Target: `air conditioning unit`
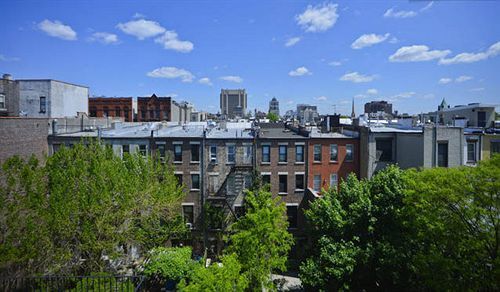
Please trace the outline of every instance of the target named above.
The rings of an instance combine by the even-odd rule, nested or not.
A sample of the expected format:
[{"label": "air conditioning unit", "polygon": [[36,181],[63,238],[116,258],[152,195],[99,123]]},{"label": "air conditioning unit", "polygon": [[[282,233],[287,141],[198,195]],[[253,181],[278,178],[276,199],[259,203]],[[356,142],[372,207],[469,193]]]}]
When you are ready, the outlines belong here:
[{"label": "air conditioning unit", "polygon": [[211,157],[210,161],[213,163],[216,163],[217,159],[215,157]]},{"label": "air conditioning unit", "polygon": [[194,229],[193,228],[193,224],[191,223],[186,223],[186,227],[190,230]]}]

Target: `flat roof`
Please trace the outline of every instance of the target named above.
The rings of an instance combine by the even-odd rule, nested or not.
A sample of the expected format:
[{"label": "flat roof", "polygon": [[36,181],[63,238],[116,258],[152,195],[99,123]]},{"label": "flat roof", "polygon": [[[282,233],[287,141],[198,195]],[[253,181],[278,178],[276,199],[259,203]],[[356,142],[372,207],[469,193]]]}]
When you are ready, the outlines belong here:
[{"label": "flat roof", "polygon": [[307,139],[307,137],[305,137],[295,132],[290,130],[283,127],[278,127],[280,128],[261,128],[259,134],[259,138],[268,139]]},{"label": "flat roof", "polygon": [[17,81],[24,82],[28,82],[35,81],[33,82],[47,81],[51,81],[56,82],[63,83],[74,86],[83,87],[88,89],[89,87],[90,86],[81,85],[64,81],[53,79],[15,79],[16,83]]}]

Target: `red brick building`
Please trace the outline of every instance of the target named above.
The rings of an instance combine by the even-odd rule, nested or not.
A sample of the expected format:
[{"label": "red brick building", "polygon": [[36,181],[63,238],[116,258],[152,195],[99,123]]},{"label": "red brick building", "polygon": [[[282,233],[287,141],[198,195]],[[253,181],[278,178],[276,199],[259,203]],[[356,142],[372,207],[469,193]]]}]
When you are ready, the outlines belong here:
[{"label": "red brick building", "polygon": [[89,116],[94,117],[120,117],[124,118],[125,122],[133,122],[133,112],[132,97],[118,97],[120,98],[112,97],[89,97]]},{"label": "red brick building", "polygon": [[360,163],[359,144],[359,136],[357,132],[342,133],[334,132],[322,133],[317,129],[312,129],[308,143],[308,187],[320,193],[321,189],[327,189],[334,184],[337,188],[341,181],[346,179],[348,175],[352,172],[359,176]]},{"label": "red brick building", "polygon": [[154,94],[150,97],[138,97],[137,104],[137,121],[139,122],[160,121],[164,120],[171,121],[171,97],[158,97]]}]

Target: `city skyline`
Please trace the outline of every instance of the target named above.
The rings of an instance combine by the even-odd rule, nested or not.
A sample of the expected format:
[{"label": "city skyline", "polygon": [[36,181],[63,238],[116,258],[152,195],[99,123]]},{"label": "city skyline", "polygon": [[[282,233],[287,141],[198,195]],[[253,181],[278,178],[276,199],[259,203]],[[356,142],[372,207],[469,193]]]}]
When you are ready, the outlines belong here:
[{"label": "city skyline", "polygon": [[106,1],[90,1],[71,3],[24,1],[0,4],[6,20],[0,31],[6,41],[0,52],[0,72],[12,74],[15,79],[50,78],[89,86],[91,96],[149,96],[154,93],[192,102],[198,109],[217,113],[219,105],[212,101],[217,100],[221,88],[245,88],[248,93],[248,109],[267,110],[269,101],[275,96],[279,101],[282,114],[300,103],[316,104],[321,114],[338,112],[349,116],[353,97],[358,115],[365,103],[374,100],[388,100],[398,112],[420,113],[434,110],[444,97],[451,106],[473,102],[497,103],[500,90],[500,78],[494,71],[500,67],[500,29],[494,25],[500,3],[494,1],[454,2],[399,1],[385,2],[275,2],[254,4],[249,2],[229,3],[180,2],[170,3],[147,2],[141,3]]}]

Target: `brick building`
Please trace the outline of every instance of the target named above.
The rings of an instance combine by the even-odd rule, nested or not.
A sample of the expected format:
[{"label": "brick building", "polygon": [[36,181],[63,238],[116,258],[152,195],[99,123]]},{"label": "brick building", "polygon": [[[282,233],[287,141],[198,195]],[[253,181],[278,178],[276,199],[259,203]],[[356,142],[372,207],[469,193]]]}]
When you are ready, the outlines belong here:
[{"label": "brick building", "polygon": [[336,132],[322,132],[317,128],[311,129],[308,150],[308,187],[312,189],[316,192],[333,187],[338,187],[341,181],[346,179],[351,172],[356,174],[359,178],[359,168],[360,164],[359,155],[359,136],[357,132],[344,130],[342,133]]},{"label": "brick building", "polygon": [[172,101],[171,97],[159,97],[154,94],[150,97],[137,97],[137,121],[140,122],[163,121],[172,121],[171,110],[171,105]]},{"label": "brick building", "polygon": [[35,155],[40,160],[44,158],[44,156],[48,154],[48,145],[47,136],[49,132],[49,119],[45,118],[29,118],[7,117],[0,117],[0,135],[3,139],[0,139],[0,164],[12,156],[17,155],[24,159],[29,159],[31,155]]},{"label": "brick building", "polygon": [[89,97],[89,117],[120,117],[124,118],[125,122],[133,122],[133,112],[132,97]]}]

